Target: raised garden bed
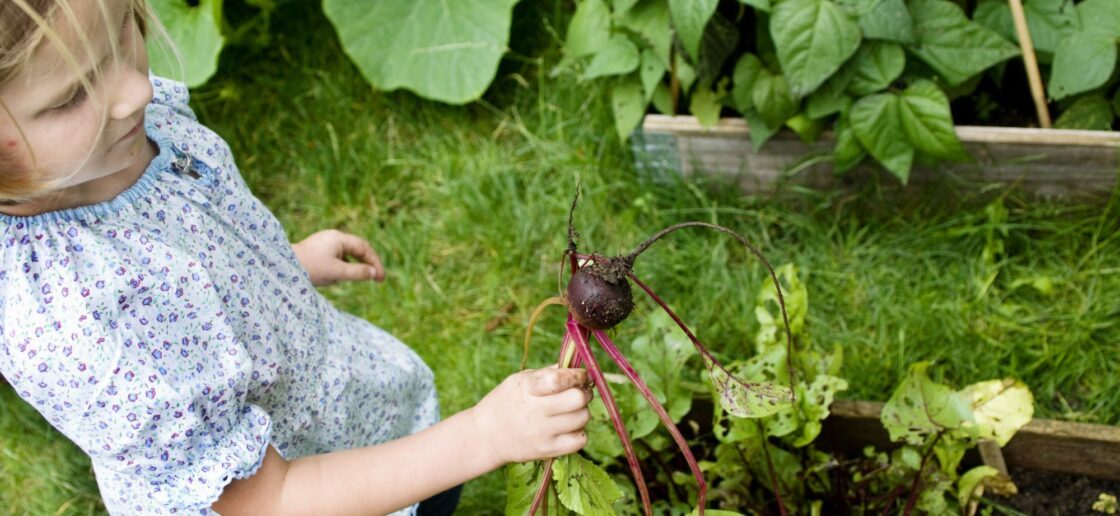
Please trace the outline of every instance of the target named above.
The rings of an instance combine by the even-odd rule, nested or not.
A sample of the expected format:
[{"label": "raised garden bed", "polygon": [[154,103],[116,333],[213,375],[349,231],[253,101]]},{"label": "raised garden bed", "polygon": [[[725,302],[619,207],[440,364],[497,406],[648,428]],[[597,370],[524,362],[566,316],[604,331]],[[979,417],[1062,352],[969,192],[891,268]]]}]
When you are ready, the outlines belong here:
[{"label": "raised garden bed", "polygon": [[[1027,514],[1093,514],[1092,507],[1102,494],[1108,496],[1120,496],[1120,427],[1106,425],[1036,419],[1020,429],[1001,451],[1001,457],[1019,489],[1019,495],[995,498],[996,502]],[[891,449],[893,445],[879,418],[884,403],[860,401],[838,401],[833,403],[830,417],[826,419],[821,437],[821,445],[831,451],[847,457],[859,456],[865,446],[874,446],[878,449]],[[966,462],[978,463],[984,460],[978,453],[966,458]]]},{"label": "raised garden bed", "polygon": [[[757,152],[751,145],[748,124],[743,119],[725,118],[711,128],[703,128],[694,117],[682,116],[647,115],[640,130],[633,136],[631,145],[639,169],[655,177],[668,173],[680,173],[687,177],[699,174],[720,176],[735,181],[746,194],[771,192],[784,184],[826,189],[864,180],[876,173],[878,165],[868,162],[843,175],[834,174],[831,164],[831,153],[835,143],[831,134],[826,133],[815,142],[807,143],[788,130],[778,133]],[[957,126],[957,136],[975,159],[974,163],[944,163],[934,166],[916,166],[910,175],[910,183],[929,183],[950,175],[969,181],[1018,185],[1025,191],[1045,197],[1100,195],[1114,190],[1120,170],[1120,132],[972,126]]]}]

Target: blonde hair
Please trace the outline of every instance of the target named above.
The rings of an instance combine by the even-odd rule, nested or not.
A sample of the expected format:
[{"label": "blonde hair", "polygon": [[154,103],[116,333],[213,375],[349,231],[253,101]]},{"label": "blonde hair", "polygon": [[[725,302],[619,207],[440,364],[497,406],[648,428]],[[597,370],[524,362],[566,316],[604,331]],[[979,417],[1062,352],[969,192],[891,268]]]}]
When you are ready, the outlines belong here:
[{"label": "blonde hair", "polygon": [[[0,87],[4,86],[22,71],[37,50],[45,43],[54,45],[67,66],[71,67],[81,79],[82,88],[90,88],[89,80],[82,73],[76,57],[64,43],[59,33],[51,28],[51,21],[66,20],[79,31],[77,36],[84,50],[94,57],[89,35],[84,33],[68,0],[1,0],[0,5]],[[36,159],[32,153],[30,166],[20,161],[19,157],[0,147],[0,202],[11,204],[30,199],[52,190],[54,181],[41,178],[36,172]],[[134,18],[142,34],[146,36],[150,27],[155,27],[164,40],[168,40],[166,32],[155,17],[146,0],[127,0],[131,5]],[[15,119],[7,106],[0,99],[0,116],[6,116],[15,123]],[[101,15],[108,21],[108,11],[104,0],[95,0]],[[119,51],[115,38],[111,38],[114,58]],[[27,147],[27,140],[17,122],[17,131]]]}]

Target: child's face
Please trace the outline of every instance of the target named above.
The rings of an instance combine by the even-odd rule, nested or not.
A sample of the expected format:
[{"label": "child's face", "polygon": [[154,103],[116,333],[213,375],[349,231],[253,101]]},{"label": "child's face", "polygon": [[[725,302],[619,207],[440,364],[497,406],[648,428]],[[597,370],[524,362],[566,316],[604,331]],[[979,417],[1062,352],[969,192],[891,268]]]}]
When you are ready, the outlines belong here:
[{"label": "child's face", "polygon": [[[35,173],[51,179],[62,179],[61,187],[73,186],[138,167],[146,140],[143,129],[144,108],[152,98],[152,88],[148,79],[148,60],[144,43],[128,0],[70,0],[77,24],[71,24],[61,12],[51,22],[51,30],[56,32],[78,65],[80,72],[64,59],[65,54],[47,39],[37,48],[27,66],[0,90],[0,97],[10,112],[10,117],[0,112],[0,151],[30,169],[34,155]],[[79,79],[86,73],[91,87],[87,92]],[[111,37],[117,39],[117,53],[114,59]],[[91,74],[96,63],[101,63],[99,74]]]}]

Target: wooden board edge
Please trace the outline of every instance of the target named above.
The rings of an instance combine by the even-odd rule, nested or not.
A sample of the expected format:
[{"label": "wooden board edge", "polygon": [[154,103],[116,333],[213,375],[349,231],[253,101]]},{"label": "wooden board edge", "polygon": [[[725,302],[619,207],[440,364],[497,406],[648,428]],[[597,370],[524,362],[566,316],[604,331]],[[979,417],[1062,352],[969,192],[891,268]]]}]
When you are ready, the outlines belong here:
[{"label": "wooden board edge", "polygon": [[[1120,149],[1120,132],[987,126],[957,126],[955,129],[959,139],[965,143],[997,143],[1039,145],[1061,145],[1081,147],[1099,147]],[[646,115],[642,125],[642,131],[649,134],[710,135],[732,136],[741,134],[745,139],[749,134],[749,128],[745,120],[738,118],[721,118],[715,126],[704,128],[694,116]]]}]

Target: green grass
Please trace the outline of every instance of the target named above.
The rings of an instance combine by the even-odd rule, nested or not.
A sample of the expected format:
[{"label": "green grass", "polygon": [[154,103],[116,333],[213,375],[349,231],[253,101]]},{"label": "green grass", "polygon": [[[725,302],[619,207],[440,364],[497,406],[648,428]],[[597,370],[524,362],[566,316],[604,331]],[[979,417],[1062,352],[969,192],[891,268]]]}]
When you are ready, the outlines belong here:
[{"label": "green grass", "polygon": [[[903,197],[872,187],[856,192],[791,192],[777,199],[744,197],[717,183],[643,180],[615,136],[606,97],[598,87],[547,77],[557,53],[546,29],[557,25],[552,2],[542,0],[519,5],[516,34],[544,34],[533,42],[517,36],[517,58],[506,64],[485,100],[462,108],[430,103],[406,93],[373,93],[337,48],[333,34],[315,6],[290,5],[275,20],[274,45],[262,50],[227,49],[218,78],[195,93],[194,106],[202,119],[230,141],[245,178],[284,223],[294,241],[327,226],[346,229],[371,239],[389,270],[385,284],[341,285],[324,291],[340,307],[384,327],[414,347],[434,369],[445,415],[469,406],[518,365],[527,315],[540,300],[555,294],[568,210],[577,182],[584,193],[575,219],[582,249],[616,254],[670,223],[692,219],[726,224],[756,242],[773,263],[797,263],[809,287],[811,335],[819,347],[844,346],[848,398],[885,399],[912,361],[936,360],[936,373],[955,385],[1008,375],[1024,379],[1036,394],[1038,416],[1120,424],[1120,379],[1113,361],[1120,351],[1120,211],[1115,203],[1086,205],[1028,201],[1013,192],[967,190],[948,198],[944,190]],[[689,231],[664,240],[643,257],[635,271],[685,317],[704,340],[725,357],[748,355],[753,325],[751,310],[764,271],[736,244],[716,234]],[[0,420],[0,512],[44,514],[101,511],[87,460],[4,387]],[[504,503],[504,482],[497,473],[467,484],[462,514],[496,513]],[[551,310],[535,329],[533,367],[552,361],[561,328],[560,312]],[[510,302],[516,307],[506,324],[489,333],[483,327]],[[618,330],[620,342],[638,330],[633,323]],[[641,302],[635,318],[653,309]]]}]

